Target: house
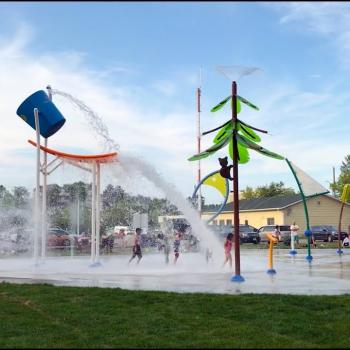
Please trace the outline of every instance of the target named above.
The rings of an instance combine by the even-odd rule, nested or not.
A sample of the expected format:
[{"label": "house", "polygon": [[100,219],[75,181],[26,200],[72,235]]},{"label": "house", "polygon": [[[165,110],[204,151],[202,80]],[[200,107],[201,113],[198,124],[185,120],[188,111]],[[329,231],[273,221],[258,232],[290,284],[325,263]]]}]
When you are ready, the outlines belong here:
[{"label": "house", "polygon": [[[265,198],[251,199],[250,200],[244,199],[239,199],[240,219],[240,224],[248,224],[257,228],[266,225],[290,225],[295,221],[299,226],[302,233],[306,230],[306,222],[303,203],[300,194],[295,195],[281,196],[277,196]],[[317,225],[332,225],[338,228],[340,213],[342,202],[333,196],[327,195],[322,195],[307,199],[307,204],[310,222],[310,226]],[[232,201],[226,204],[222,212],[213,220],[212,224],[217,225],[233,225],[233,205]],[[350,205],[345,203],[342,218],[342,223],[341,227],[342,231],[350,232]],[[220,205],[208,205],[203,208],[202,217],[203,221],[208,219],[216,212]]]}]

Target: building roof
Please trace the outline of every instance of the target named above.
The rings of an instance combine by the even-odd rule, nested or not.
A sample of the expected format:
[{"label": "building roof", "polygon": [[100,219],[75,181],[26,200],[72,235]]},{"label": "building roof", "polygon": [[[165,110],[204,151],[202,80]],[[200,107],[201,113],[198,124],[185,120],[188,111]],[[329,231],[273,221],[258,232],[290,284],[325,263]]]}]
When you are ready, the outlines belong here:
[{"label": "building roof", "polygon": [[[239,207],[240,211],[268,210],[269,209],[281,209],[287,207],[296,203],[301,202],[301,194],[294,194],[296,195],[278,196],[271,197],[252,199],[243,199],[239,200]],[[204,212],[214,212],[219,209],[220,205],[208,205],[204,207]],[[232,212],[233,210],[232,206],[232,202],[227,203],[223,209],[223,212]]]}]

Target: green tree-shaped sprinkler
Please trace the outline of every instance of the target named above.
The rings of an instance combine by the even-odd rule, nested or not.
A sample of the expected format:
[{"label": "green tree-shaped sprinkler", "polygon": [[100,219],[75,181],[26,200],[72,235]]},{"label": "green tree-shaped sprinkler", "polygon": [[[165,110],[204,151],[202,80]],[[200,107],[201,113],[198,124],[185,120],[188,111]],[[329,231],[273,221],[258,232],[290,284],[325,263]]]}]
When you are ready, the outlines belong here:
[{"label": "green tree-shaped sprinkler", "polygon": [[[234,223],[234,228],[233,232],[234,236],[235,258],[235,275],[231,277],[231,281],[238,282],[243,282],[244,280],[240,273],[240,256],[239,233],[239,208],[238,163],[243,164],[249,162],[249,154],[248,149],[252,149],[262,154],[282,161],[284,157],[268,150],[257,144],[261,139],[254,131],[267,133],[267,131],[259,129],[248,124],[237,118],[237,114],[241,112],[241,102],[256,110],[260,110],[256,106],[241,96],[237,95],[237,84],[234,80],[232,83],[232,94],[212,108],[211,112],[216,112],[225,106],[231,100],[231,119],[222,125],[214,129],[205,132],[201,135],[205,135],[213,132],[219,130],[213,140],[214,145],[199,154],[193,156],[188,159],[190,161],[196,161],[212,155],[219,150],[229,144],[229,155],[233,162],[230,166],[224,165],[220,172],[221,176],[231,179],[233,182],[233,201]],[[231,167],[233,170],[233,178],[229,172]]]}]

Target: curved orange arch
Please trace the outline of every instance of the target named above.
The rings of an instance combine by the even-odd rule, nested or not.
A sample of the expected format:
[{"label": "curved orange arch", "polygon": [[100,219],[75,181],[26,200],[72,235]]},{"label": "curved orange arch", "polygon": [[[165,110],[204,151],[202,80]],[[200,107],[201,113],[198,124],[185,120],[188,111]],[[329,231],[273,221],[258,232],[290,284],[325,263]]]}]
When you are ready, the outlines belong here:
[{"label": "curved orange arch", "polygon": [[[95,162],[102,163],[106,163],[116,161],[116,158],[118,154],[117,152],[108,153],[104,154],[92,155],[79,155],[66,153],[48,148],[40,145],[40,149],[45,152],[58,157],[68,159],[72,161],[82,162],[87,163]],[[37,145],[34,141],[30,140],[28,140],[29,143],[36,147],[37,147]]]}]

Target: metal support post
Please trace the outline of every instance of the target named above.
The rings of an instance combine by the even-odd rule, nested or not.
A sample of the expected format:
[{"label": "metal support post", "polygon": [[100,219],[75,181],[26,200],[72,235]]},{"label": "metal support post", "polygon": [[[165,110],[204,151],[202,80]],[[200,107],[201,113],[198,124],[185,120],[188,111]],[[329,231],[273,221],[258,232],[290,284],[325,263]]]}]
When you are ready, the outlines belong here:
[{"label": "metal support post", "polygon": [[100,247],[100,163],[97,163],[96,166],[97,170],[96,177],[96,264],[99,265],[100,263],[99,259]]},{"label": "metal support post", "polygon": [[[42,204],[41,213],[41,234],[42,238],[41,243],[41,257],[43,260],[46,256],[46,252],[47,224],[47,168],[47,154],[48,153],[44,152],[44,157],[42,170],[43,178]],[[47,147],[47,145],[48,141],[46,137],[44,140],[44,146]]]},{"label": "metal support post", "polygon": [[40,229],[40,131],[39,114],[39,110],[36,108],[34,108],[35,127],[36,131],[37,154],[36,169],[36,182],[35,205],[35,220],[34,243],[34,248],[33,252],[35,265],[39,264],[38,263],[38,258],[39,250],[38,241]]},{"label": "metal support post", "polygon": [[91,216],[92,214],[91,227],[91,257],[91,264],[94,265],[96,256],[95,257],[96,251],[96,164],[94,161],[92,164],[92,211]]}]

